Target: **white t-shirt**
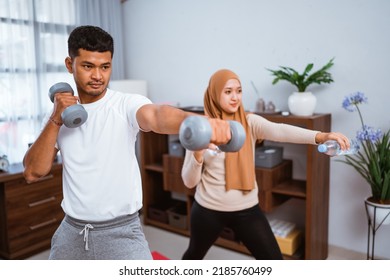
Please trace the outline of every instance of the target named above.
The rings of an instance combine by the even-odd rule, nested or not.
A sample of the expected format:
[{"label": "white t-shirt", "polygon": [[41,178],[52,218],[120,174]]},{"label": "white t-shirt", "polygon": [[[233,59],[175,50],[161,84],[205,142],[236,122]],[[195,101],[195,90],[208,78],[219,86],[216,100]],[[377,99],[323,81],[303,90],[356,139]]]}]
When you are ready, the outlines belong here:
[{"label": "white t-shirt", "polygon": [[107,89],[105,96],[96,102],[83,105],[88,113],[88,119],[81,127],[73,128],[61,127],[57,140],[57,146],[61,154],[63,165],[63,196],[62,207],[65,213],[76,219],[91,221],[105,221],[123,215],[135,213],[142,207],[142,186],[140,172],[135,152],[135,143],[139,128],[136,118],[136,112],[141,106],[152,103],[149,99],[141,95],[117,92]]}]

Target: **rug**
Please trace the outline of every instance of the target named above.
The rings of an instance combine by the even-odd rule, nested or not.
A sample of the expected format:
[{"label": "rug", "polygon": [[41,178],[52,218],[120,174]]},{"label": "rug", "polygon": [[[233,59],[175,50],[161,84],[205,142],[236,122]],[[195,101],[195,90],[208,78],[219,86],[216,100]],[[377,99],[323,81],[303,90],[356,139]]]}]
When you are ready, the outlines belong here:
[{"label": "rug", "polygon": [[169,258],[160,253],[156,251],[152,251],[151,254],[152,254],[153,260],[169,260]]}]

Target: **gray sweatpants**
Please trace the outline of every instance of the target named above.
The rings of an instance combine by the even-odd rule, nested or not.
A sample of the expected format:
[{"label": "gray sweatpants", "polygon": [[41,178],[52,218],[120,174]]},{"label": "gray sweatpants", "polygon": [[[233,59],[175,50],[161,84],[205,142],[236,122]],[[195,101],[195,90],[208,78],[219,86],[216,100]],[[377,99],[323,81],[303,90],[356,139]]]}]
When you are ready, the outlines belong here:
[{"label": "gray sweatpants", "polygon": [[75,219],[67,215],[65,217],[53,236],[51,243],[51,249],[49,259],[53,260],[57,259],[68,260],[151,260],[152,256],[143,232],[138,213],[122,216],[108,221],[100,222],[89,222]]}]

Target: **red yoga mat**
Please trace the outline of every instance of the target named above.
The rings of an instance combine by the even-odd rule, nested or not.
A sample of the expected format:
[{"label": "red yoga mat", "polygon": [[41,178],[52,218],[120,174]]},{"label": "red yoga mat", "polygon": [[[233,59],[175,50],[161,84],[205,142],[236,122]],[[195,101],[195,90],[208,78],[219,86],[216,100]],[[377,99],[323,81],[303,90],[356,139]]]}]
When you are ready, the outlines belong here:
[{"label": "red yoga mat", "polygon": [[168,260],[170,259],[160,253],[156,251],[152,251],[154,252],[151,252],[153,259],[154,260]]}]

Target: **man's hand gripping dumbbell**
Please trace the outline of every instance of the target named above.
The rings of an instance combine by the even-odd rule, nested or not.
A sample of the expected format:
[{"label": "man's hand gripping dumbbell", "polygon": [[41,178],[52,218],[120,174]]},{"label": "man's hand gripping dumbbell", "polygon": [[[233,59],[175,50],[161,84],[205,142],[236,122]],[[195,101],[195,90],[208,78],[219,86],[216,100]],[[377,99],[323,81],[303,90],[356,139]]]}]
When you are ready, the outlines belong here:
[{"label": "man's hand gripping dumbbell", "polygon": [[69,84],[61,82],[53,85],[49,90],[49,96],[50,100],[54,103],[54,108],[52,116],[51,115],[50,120],[60,127],[63,123],[66,127],[73,128],[80,126],[87,120],[88,114],[82,105],[78,104],[78,97],[74,96],[74,92],[72,88]]}]

